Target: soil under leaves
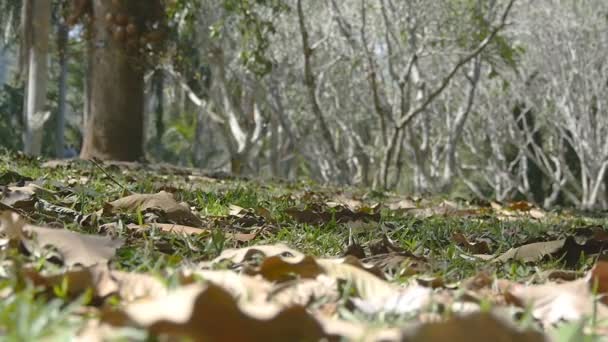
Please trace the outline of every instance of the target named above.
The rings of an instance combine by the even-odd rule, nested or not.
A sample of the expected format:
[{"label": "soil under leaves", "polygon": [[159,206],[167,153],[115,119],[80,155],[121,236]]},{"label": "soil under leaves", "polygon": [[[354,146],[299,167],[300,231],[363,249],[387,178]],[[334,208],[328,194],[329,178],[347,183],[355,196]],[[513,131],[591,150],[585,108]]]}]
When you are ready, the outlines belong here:
[{"label": "soil under leaves", "polygon": [[0,335],[8,340],[71,339],[90,341],[181,339],[199,341],[322,340],[486,341],[490,340],[555,341],[593,340],[608,336],[608,263],[602,255],[608,246],[607,218],[603,213],[580,213],[568,209],[546,212],[526,202],[500,203],[460,199],[422,198],[351,188],[322,187],[314,184],[240,179],[224,174],[168,166],[78,161],[46,161],[13,154],[0,155],[0,234]]}]

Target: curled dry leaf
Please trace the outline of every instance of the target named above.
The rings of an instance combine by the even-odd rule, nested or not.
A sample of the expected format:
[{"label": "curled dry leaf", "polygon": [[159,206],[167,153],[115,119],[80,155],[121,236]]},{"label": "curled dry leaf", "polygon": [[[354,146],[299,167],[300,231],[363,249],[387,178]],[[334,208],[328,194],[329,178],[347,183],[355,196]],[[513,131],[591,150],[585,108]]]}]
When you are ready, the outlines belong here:
[{"label": "curled dry leaf", "polygon": [[280,243],[275,245],[261,245],[237,249],[225,249],[218,257],[213,260],[213,263],[219,263],[225,261],[230,261],[236,264],[240,264],[257,256],[265,257],[280,256],[284,258],[293,258],[300,261],[305,255]]},{"label": "curled dry leaf", "polygon": [[573,267],[578,263],[582,254],[591,255],[598,253],[608,248],[608,241],[598,239],[594,236],[586,237],[567,236],[567,238],[558,240],[543,242],[538,242],[525,245],[511,249],[494,259],[493,262],[505,262],[509,260],[516,260],[524,262],[532,262],[539,261],[545,257],[550,256],[557,259],[562,259],[566,266]]},{"label": "curled dry leaf", "polygon": [[266,245],[226,250],[212,262],[215,263],[229,260],[237,264],[241,264],[257,255],[264,257],[259,266],[252,268],[245,268],[245,273],[252,275],[258,274],[271,281],[284,281],[291,280],[296,276],[307,279],[313,279],[321,274],[344,281],[354,287],[361,298],[382,297],[393,294],[396,288],[384,280],[383,275],[371,266],[363,264],[354,258],[332,259],[317,259],[303,254],[284,245]]},{"label": "curled dry leaf", "polygon": [[195,275],[222,288],[230,293],[234,298],[238,298],[239,301],[256,302],[264,302],[274,286],[271,283],[258,276],[250,276],[236,273],[232,271],[224,270],[198,270],[194,271],[184,270],[182,275],[184,284],[193,283],[192,276]]},{"label": "curled dry leaf", "polygon": [[103,214],[110,215],[122,211],[135,212],[139,210],[143,211],[150,210],[158,210],[162,212],[170,222],[185,225],[197,227],[201,227],[202,223],[201,219],[191,212],[189,206],[177,202],[174,198],[172,194],[161,190],[158,194],[135,194],[107,203],[103,210]]},{"label": "curled dry leaf", "polygon": [[473,254],[487,254],[491,253],[489,244],[485,241],[474,242],[470,242],[462,233],[454,233],[452,236],[452,240],[460,246],[467,252]]},{"label": "curled dry leaf", "polygon": [[360,299],[354,297],[352,300],[355,306],[364,313],[371,314],[376,314],[381,312],[386,313],[392,313],[401,314],[414,313],[426,307],[431,303],[432,289],[417,285],[414,285],[399,289],[392,288],[388,291],[384,291],[379,295],[374,295],[374,292],[370,292],[367,296]]},{"label": "curled dry leaf", "polygon": [[113,239],[108,237],[82,234],[63,229],[55,229],[26,225],[24,230],[35,234],[38,247],[52,246],[57,249],[61,255],[65,264],[69,266],[79,264],[83,266],[89,266],[106,262],[113,257],[116,251],[124,242],[120,239]]},{"label": "curled dry leaf", "polygon": [[524,262],[534,262],[539,261],[545,257],[545,256],[552,255],[563,249],[565,239],[561,239],[559,240],[533,243],[509,249],[508,251],[493,259],[493,262],[506,262],[510,260],[516,260]]},{"label": "curled dry leaf", "polygon": [[96,298],[104,298],[111,294],[115,294],[125,301],[132,301],[144,298],[152,298],[166,295],[166,288],[162,282],[155,278],[145,274],[121,272],[122,271],[109,270],[106,265],[96,265],[89,267],[84,267],[72,269],[58,274],[42,274],[33,269],[24,269],[24,275],[36,285],[41,286],[48,289],[52,289],[56,286],[60,286],[65,282],[67,282],[68,295],[75,297],[81,294],[88,289],[92,289],[93,293]]},{"label": "curled dry leaf", "polygon": [[247,274],[259,274],[269,281],[282,282],[298,277],[308,279],[313,279],[323,272],[323,269],[313,257],[309,256],[285,258],[275,255],[264,259],[259,267],[251,268],[245,268],[244,272]]},{"label": "curled dry leaf", "polygon": [[[82,234],[64,229],[55,229],[35,226],[27,224],[18,214],[4,211],[0,217],[2,224],[2,231],[11,239],[17,239],[24,242],[30,252],[34,252],[41,248],[48,246],[54,247],[61,255],[65,264],[69,266],[79,264],[83,266],[89,266],[106,262],[114,256],[116,249],[123,245],[123,241],[119,239],[114,239],[107,237]],[[28,233],[35,236],[33,240],[26,237],[24,233]]]},{"label": "curled dry leaf", "polygon": [[146,224],[142,226],[135,224],[131,224],[127,225],[127,228],[137,230],[144,230],[152,228],[157,228],[163,231],[171,233],[184,234],[206,234],[210,233],[210,230],[206,229],[188,226],[176,224],[166,223],[149,223],[151,224]]},{"label": "curled dry leaf", "polygon": [[152,333],[186,337],[199,341],[219,341],[316,340],[328,337],[320,323],[301,306],[282,308],[271,304],[239,305],[231,295],[220,287],[210,283],[205,285],[194,284],[180,288],[164,297],[130,304],[120,311],[107,311],[102,314],[103,321],[119,326],[130,324],[149,329]]},{"label": "curled dry leaf", "polygon": [[[561,283],[548,283],[540,285],[528,286],[507,282],[503,282],[501,286],[508,300],[522,306],[530,306],[534,317],[538,319],[546,325],[552,325],[562,321],[578,321],[586,317],[596,316],[597,320],[603,320],[608,319],[608,307],[601,301],[608,292],[608,262],[599,261],[585,277],[573,281]],[[601,294],[599,302],[596,296]]]},{"label": "curled dry leaf", "polygon": [[336,303],[340,298],[340,294],[338,290],[338,283],[336,279],[324,275],[320,275],[314,279],[305,279],[277,284],[268,295],[268,300],[283,306],[297,305],[308,306],[312,301],[322,300],[326,303]]},{"label": "curled dry leaf", "polygon": [[521,331],[512,325],[490,313],[485,313],[477,312],[472,314],[453,317],[446,321],[423,324],[416,329],[406,334],[404,341],[413,342],[435,342],[441,341],[462,342],[511,341],[536,342],[549,341],[543,334],[535,331]]},{"label": "curled dry leaf", "polygon": [[384,298],[394,294],[397,289],[397,287],[380,278],[364,269],[345,263],[336,262],[336,260],[328,259],[320,259],[316,261],[323,269],[323,273],[328,276],[344,281],[355,289],[357,293],[362,299],[377,298]]},{"label": "curled dry leaf", "polygon": [[37,200],[39,194],[46,190],[34,184],[31,183],[27,185],[20,187],[11,186],[3,188],[2,195],[0,202],[4,204],[12,207],[21,209],[25,211],[32,211]]}]

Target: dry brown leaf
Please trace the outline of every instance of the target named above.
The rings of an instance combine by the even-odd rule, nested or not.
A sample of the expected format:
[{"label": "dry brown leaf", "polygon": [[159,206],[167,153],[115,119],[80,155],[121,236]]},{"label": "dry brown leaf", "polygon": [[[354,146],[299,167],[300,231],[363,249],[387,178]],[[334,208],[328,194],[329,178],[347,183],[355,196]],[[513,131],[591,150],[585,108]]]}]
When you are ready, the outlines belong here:
[{"label": "dry brown leaf", "polygon": [[314,279],[300,279],[288,282],[277,284],[268,295],[268,300],[283,306],[298,305],[307,306],[313,301],[322,300],[326,303],[336,303],[340,298],[340,293],[338,289],[338,283],[335,279],[325,275],[320,275]]},{"label": "dry brown leaf", "polygon": [[[602,301],[608,292],[608,262],[599,261],[585,277],[573,281],[560,283],[548,283],[540,285],[529,286],[513,283],[503,282],[501,286],[508,300],[522,306],[530,305],[534,317],[547,325],[552,325],[562,321],[576,321],[595,314],[598,320],[608,319],[608,307]],[[598,303],[597,295],[602,295]]]},{"label": "dry brown leaf", "polygon": [[323,269],[325,275],[345,281],[356,289],[357,293],[362,299],[375,298],[382,298],[394,294],[397,289],[396,287],[386,281],[367,271],[356,266],[331,259],[318,259],[317,262]]},{"label": "dry brown leaf", "polygon": [[265,302],[269,293],[272,291],[273,285],[269,282],[265,280],[260,276],[250,276],[236,273],[232,271],[224,270],[203,270],[191,271],[185,270],[182,277],[189,278],[195,275],[220,287],[229,292],[232,296],[240,301],[255,302]]},{"label": "dry brown leaf", "polygon": [[133,301],[148,298],[156,298],[166,295],[167,289],[165,285],[158,279],[150,275],[146,274],[118,271],[112,270],[109,274],[117,289],[116,292],[123,301]]},{"label": "dry brown leaf", "polygon": [[127,227],[130,229],[140,230],[144,230],[155,227],[163,231],[171,233],[184,234],[201,234],[205,233],[205,234],[210,232],[210,230],[206,229],[176,224],[166,223],[150,223],[143,226],[135,224],[129,224]]},{"label": "dry brown leaf", "polygon": [[239,206],[232,204],[230,205],[229,206],[229,215],[232,216],[242,217],[249,212],[245,209]]},{"label": "dry brown leaf", "polygon": [[48,290],[52,289],[56,286],[60,286],[67,281],[67,295],[71,297],[75,297],[80,295],[89,289],[93,289],[93,295],[98,298],[102,298],[118,290],[115,285],[111,280],[109,276],[109,272],[106,265],[96,265],[91,267],[80,267],[56,274],[44,274],[32,268],[27,268],[23,269],[23,275],[35,285],[44,288]]},{"label": "dry brown leaf", "polygon": [[149,210],[158,210],[162,212],[170,222],[195,227],[201,227],[202,223],[201,219],[192,213],[187,205],[179,203],[175,200],[172,194],[161,190],[158,194],[135,194],[107,203],[103,210],[103,214],[108,215],[121,211],[135,212],[138,210],[144,211]]},{"label": "dry brown leaf", "polygon": [[416,202],[412,200],[407,198],[402,198],[404,199],[399,199],[395,201],[389,202],[386,204],[390,210],[397,211],[401,211],[405,210],[416,209],[417,207]]},{"label": "dry brown leaf", "polygon": [[3,189],[2,194],[2,198],[0,201],[2,203],[9,206],[27,211],[30,211],[34,209],[34,206],[37,200],[38,195],[46,190],[32,183],[25,186],[19,187],[10,186]]},{"label": "dry brown leaf", "polygon": [[383,270],[374,263],[368,263],[361,260],[353,256],[344,256],[346,257],[335,259],[321,259],[330,262],[332,261],[339,264],[348,264],[364,270],[373,274],[381,279],[386,279],[386,276]]},{"label": "dry brown leaf", "polygon": [[457,316],[442,322],[423,324],[405,336],[404,341],[413,342],[437,342],[441,341],[460,342],[512,341],[535,342],[549,341],[546,337],[539,332],[531,331],[522,332],[517,328],[492,314],[478,312],[469,315]]},{"label": "dry brown leaf", "polygon": [[117,294],[123,301],[132,301],[144,298],[152,298],[162,296],[166,294],[166,288],[162,282],[150,275],[109,270],[106,265],[97,265],[89,267],[84,267],[68,270],[62,273],[54,274],[42,274],[33,269],[24,269],[24,275],[36,285],[51,289],[56,286],[61,286],[64,281],[67,281],[68,295],[75,297],[81,294],[88,289],[92,289],[95,297],[100,298],[104,298],[111,294]]},{"label": "dry brown leaf", "polygon": [[276,256],[280,256],[284,258],[294,258],[294,260],[301,260],[305,255],[282,244],[277,244],[275,245],[261,245],[237,249],[225,249],[218,257],[213,260],[213,263],[219,263],[225,261],[230,261],[236,264],[240,264],[257,256],[267,257]]},{"label": "dry brown leaf", "polygon": [[485,241],[474,242],[476,243],[471,242],[461,233],[454,233],[452,236],[452,240],[465,250],[467,252],[473,254],[488,254],[491,252],[489,244]]},{"label": "dry brown leaf", "polygon": [[293,279],[295,277],[309,279],[313,279],[323,272],[323,268],[316,262],[315,258],[310,256],[306,256],[299,258],[286,258],[276,255],[272,256],[266,257],[258,267],[252,268],[246,268],[244,272],[247,274],[254,275],[258,274],[270,281],[281,282]]},{"label": "dry brown leaf", "polygon": [[414,285],[403,288],[391,288],[389,291],[385,290],[375,295],[373,291],[369,293],[361,298],[352,298],[354,305],[360,310],[368,314],[387,313],[405,314],[414,313],[421,310],[431,304],[433,290],[427,287],[417,285]]},{"label": "dry brown leaf", "polygon": [[[23,241],[27,248],[32,252],[44,247],[49,246],[54,247],[61,255],[65,264],[69,266],[79,264],[83,266],[90,266],[100,263],[104,263],[114,256],[116,249],[120,247],[124,242],[119,239],[113,239],[108,237],[83,234],[63,229],[54,229],[26,224],[25,222],[18,214],[9,212],[3,212],[0,220],[2,223],[2,231],[11,239],[17,239]],[[25,233],[30,233],[35,235],[33,241],[25,237]]]},{"label": "dry brown leaf", "polygon": [[7,210],[3,210],[0,214],[0,231],[4,236],[10,240],[20,241],[26,238],[23,229],[25,223],[24,219],[20,215],[13,211]]},{"label": "dry brown leaf", "polygon": [[120,311],[107,311],[102,314],[103,321],[116,325],[125,325],[131,322],[138,326],[149,329],[152,333],[186,337],[199,341],[256,341],[283,340],[287,341],[306,340],[319,340],[327,336],[322,325],[301,306],[294,306],[283,309],[271,304],[263,305],[259,303],[247,306],[239,306],[233,297],[220,287],[212,284],[202,285],[195,284],[180,288],[164,297],[130,304]]},{"label": "dry brown leaf", "polygon": [[35,234],[38,247],[52,246],[57,249],[61,255],[65,264],[69,266],[79,264],[83,266],[89,266],[106,262],[113,257],[116,251],[124,242],[120,239],[113,239],[108,237],[82,234],[64,229],[56,229],[26,225],[24,230]]},{"label": "dry brown leaf", "polygon": [[506,262],[510,260],[516,260],[524,262],[534,262],[542,260],[546,256],[551,255],[562,250],[563,247],[566,240],[564,238],[559,240],[533,243],[510,249],[501,255],[492,260],[495,262]]}]

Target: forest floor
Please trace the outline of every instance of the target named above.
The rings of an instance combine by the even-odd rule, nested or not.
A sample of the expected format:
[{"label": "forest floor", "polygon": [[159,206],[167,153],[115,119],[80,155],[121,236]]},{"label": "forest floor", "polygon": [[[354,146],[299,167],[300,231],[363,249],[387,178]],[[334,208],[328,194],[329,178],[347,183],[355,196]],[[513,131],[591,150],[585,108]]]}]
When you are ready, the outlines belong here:
[{"label": "forest floor", "polygon": [[167,166],[87,161],[47,161],[16,154],[0,155],[0,184],[3,188],[0,206],[0,334],[3,340],[21,341],[52,340],[110,341],[181,340],[207,341],[270,340],[313,340],[502,341],[576,341],[600,339],[608,334],[608,310],[604,293],[608,293],[608,263],[600,256],[608,244],[607,216],[566,210],[544,211],[526,202],[498,203],[438,198],[418,198],[364,189],[323,187],[311,183],[237,179],[224,174],[206,174],[198,170]]}]

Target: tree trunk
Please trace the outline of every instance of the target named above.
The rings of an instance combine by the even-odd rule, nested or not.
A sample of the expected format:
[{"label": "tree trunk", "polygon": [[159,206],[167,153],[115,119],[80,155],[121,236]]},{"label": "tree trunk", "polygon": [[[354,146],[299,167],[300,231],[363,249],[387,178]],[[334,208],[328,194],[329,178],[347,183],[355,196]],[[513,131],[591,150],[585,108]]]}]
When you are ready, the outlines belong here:
[{"label": "tree trunk", "polygon": [[64,136],[65,128],[66,101],[67,87],[67,59],[68,37],[69,29],[65,22],[58,23],[57,44],[59,59],[59,69],[60,67],[59,82],[58,105],[56,124],[56,147],[55,145],[56,153],[56,157],[61,158],[65,157],[65,140]]},{"label": "tree trunk", "polygon": [[32,155],[39,155],[41,151],[43,132],[43,126],[49,115],[45,110],[48,76],[48,53],[51,16],[51,5],[50,1],[39,1],[27,0],[24,4],[28,9],[24,20],[25,34],[30,36],[24,39],[27,42],[24,50],[26,52],[28,76],[27,83],[27,95],[25,111],[25,123],[26,127],[24,139],[24,148],[26,153]]},{"label": "tree trunk", "polygon": [[[97,158],[107,160],[137,161],[141,159],[143,155],[144,77],[143,60],[139,48],[129,47],[130,39],[125,31],[129,30],[117,22],[108,21],[108,13],[118,16],[129,17],[137,22],[144,13],[138,11],[136,2],[123,2],[121,8],[115,8],[110,0],[93,0],[92,13],[93,22],[90,48],[91,58],[90,103],[90,116],[87,120],[83,147],[81,154],[82,159]],[[129,22],[129,26],[138,24]]]}]

